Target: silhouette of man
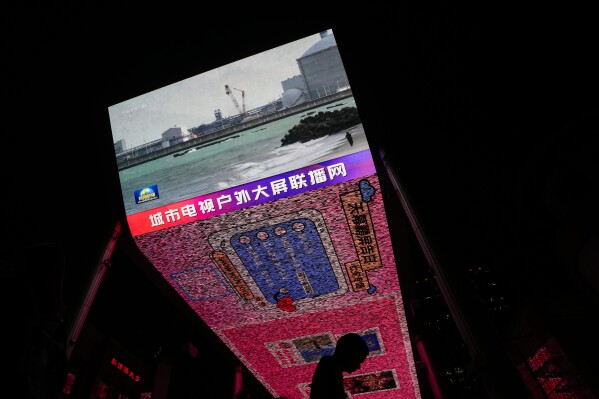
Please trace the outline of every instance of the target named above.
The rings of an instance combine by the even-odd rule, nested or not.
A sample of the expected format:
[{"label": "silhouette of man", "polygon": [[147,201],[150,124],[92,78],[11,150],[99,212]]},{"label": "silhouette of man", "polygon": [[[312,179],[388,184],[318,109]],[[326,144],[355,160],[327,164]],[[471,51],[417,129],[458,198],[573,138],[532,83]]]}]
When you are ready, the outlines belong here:
[{"label": "silhouette of man", "polygon": [[352,145],[353,147],[353,139],[351,133],[348,131],[347,131],[345,136],[351,147]]},{"label": "silhouette of man", "polygon": [[368,355],[369,351],[368,346],[361,336],[355,333],[349,333],[342,336],[338,341],[333,355],[326,355],[321,358],[315,370],[312,380],[310,391],[310,399],[347,399],[343,379],[343,372],[351,373],[359,369]]}]

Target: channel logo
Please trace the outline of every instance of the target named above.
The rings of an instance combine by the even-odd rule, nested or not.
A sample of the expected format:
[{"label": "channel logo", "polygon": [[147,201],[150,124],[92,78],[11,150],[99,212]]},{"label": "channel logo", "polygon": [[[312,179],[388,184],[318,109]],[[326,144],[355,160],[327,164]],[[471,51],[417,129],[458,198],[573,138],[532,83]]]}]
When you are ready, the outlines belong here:
[{"label": "channel logo", "polygon": [[139,204],[158,199],[159,197],[159,193],[157,185],[154,185],[139,189],[134,192],[135,200],[136,204]]}]

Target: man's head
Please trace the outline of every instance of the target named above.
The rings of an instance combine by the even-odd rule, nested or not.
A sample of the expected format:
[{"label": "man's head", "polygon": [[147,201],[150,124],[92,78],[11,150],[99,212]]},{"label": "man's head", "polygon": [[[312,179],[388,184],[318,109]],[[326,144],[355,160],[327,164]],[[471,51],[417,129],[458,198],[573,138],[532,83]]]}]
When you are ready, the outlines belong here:
[{"label": "man's head", "polygon": [[369,351],[368,346],[361,336],[355,333],[349,333],[342,336],[338,341],[335,349],[334,356],[341,367],[343,371],[350,373],[359,369],[368,355]]}]

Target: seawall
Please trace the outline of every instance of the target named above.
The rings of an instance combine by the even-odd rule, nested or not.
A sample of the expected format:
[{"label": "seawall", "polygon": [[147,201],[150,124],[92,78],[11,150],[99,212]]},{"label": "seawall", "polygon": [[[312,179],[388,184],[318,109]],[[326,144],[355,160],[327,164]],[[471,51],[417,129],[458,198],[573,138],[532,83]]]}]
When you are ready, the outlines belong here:
[{"label": "seawall", "polygon": [[124,159],[118,162],[118,170],[122,170],[156,159],[195,147],[207,144],[217,140],[225,138],[238,132],[252,128],[308,110],[312,108],[324,105],[353,95],[351,88],[328,96],[300,104],[291,108],[281,110],[274,113],[254,118],[250,120],[244,121],[234,126],[210,133],[188,141],[154,151],[134,158]]}]

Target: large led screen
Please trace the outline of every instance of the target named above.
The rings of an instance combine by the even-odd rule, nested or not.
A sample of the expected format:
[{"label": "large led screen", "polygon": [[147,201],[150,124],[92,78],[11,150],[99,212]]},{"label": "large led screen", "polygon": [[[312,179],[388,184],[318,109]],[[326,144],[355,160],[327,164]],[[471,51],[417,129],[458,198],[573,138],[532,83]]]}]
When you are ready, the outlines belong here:
[{"label": "large led screen", "polygon": [[321,356],[332,353],[340,335],[357,331],[367,343],[371,352],[359,371],[344,376],[349,397],[386,398],[420,398],[418,383],[383,200],[369,145],[333,33],[330,29],[192,77],[114,105],[108,108],[128,226],[139,249],[172,287],[274,396],[297,399],[309,397],[311,377]]}]

